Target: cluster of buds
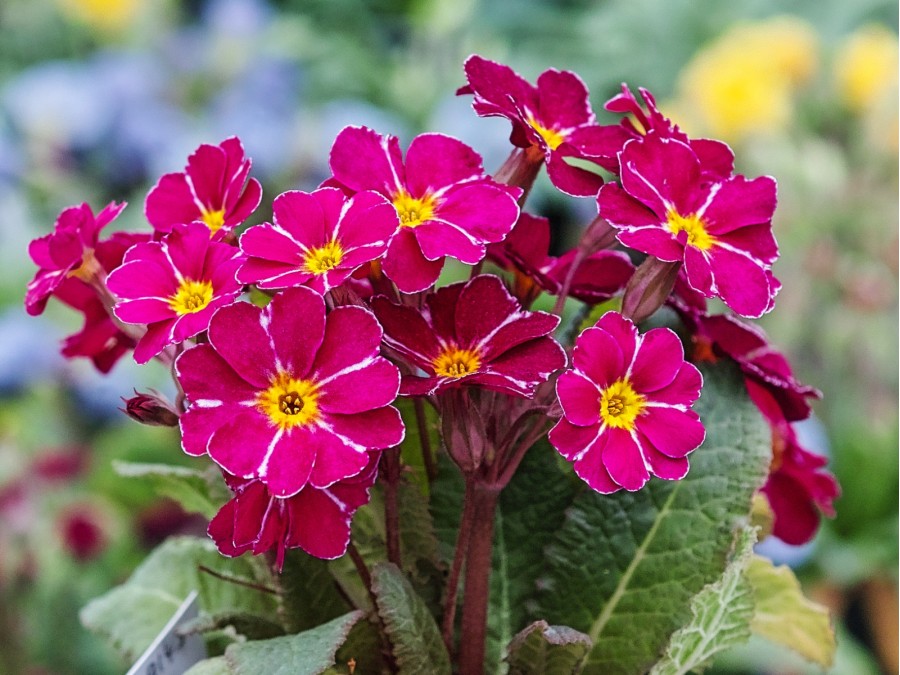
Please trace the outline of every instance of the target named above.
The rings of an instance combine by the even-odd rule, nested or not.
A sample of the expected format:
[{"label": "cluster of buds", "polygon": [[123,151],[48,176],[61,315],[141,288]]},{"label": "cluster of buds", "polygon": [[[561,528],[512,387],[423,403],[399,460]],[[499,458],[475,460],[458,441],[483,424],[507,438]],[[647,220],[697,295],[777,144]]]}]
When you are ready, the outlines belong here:
[{"label": "cluster of buds", "polygon": [[[322,559],[342,556],[348,547],[350,518],[366,501],[387,455],[405,439],[404,421],[394,405],[398,395],[432,407],[441,417],[444,446],[468,480],[498,491],[509,481],[526,451],[544,435],[589,486],[600,493],[640,489],[652,476],[677,481],[689,471],[688,455],[702,444],[706,430],[692,406],[702,392],[702,376],[690,361],[730,357],[745,370],[749,392],[773,425],[776,452],[767,492],[776,512],[776,533],[792,541],[808,539],[838,491],[818,457],[799,447],[789,423],[808,415],[813,389],[797,384],[787,363],[757,330],[731,314],[710,316],[705,299],[717,297],[735,314],[753,319],[772,309],[779,284],[770,269],[778,254],[771,223],[776,203],[775,180],[734,175],[732,151],[723,142],[690,138],[660,112],[648,91],[639,100],[625,87],[605,107],[623,118],[616,124],[598,125],[584,84],[575,73],[547,70],[534,86],[507,67],[474,55],[464,64],[468,82],[458,93],[473,96],[477,115],[505,117],[512,125],[510,157],[493,177],[486,173],[478,153],[457,139],[434,133],[418,135],[403,152],[398,139],[361,126],[340,131],[330,152],[331,177],[312,192],[290,191],[274,197],[272,221],[244,227],[263,194],[238,138],[198,147],[182,172],[164,175],[147,195],[144,211],[152,233],[99,235],[125,206],[112,203],[95,216],[87,204],[63,210],[52,233],[31,243],[30,254],[40,270],[28,288],[26,308],[37,315],[52,295],[86,314],[84,331],[65,340],[64,354],[90,357],[104,372],[129,350],[139,364],[155,359],[172,366],[179,394],[172,405],[153,393],[127,401],[125,412],[143,423],[178,425],[185,453],[210,456],[235,495],[211,522],[209,532],[224,555],[272,551],[280,567],[286,548],[299,547]],[[596,199],[597,213],[574,248],[558,257],[549,255],[553,224],[523,207],[542,166],[555,187],[569,196]],[[569,298],[591,306],[607,302],[610,310],[565,346],[554,336]],[[668,327],[640,331],[641,322],[667,303],[676,309],[693,338],[687,356],[681,340]],[[469,280],[437,286],[447,257],[472,267]],[[556,298],[552,313],[531,308],[544,293]]]}]

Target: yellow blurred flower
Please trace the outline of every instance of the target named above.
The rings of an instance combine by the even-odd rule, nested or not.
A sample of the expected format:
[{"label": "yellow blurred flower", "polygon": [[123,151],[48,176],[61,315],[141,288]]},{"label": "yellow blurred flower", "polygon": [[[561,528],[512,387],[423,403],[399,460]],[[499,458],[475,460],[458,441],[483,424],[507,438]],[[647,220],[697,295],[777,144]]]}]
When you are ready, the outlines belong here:
[{"label": "yellow blurred flower", "polygon": [[834,77],[839,95],[849,108],[857,112],[863,112],[875,108],[884,96],[897,97],[898,65],[898,36],[882,25],[868,25],[851,34],[838,48],[836,53]]},{"label": "yellow blurred flower", "polygon": [[691,132],[707,134],[733,141],[754,133],[776,131],[784,128],[793,117],[793,100],[796,90],[814,75],[818,65],[818,36],[809,24],[795,17],[782,16],[759,22],[737,24],[699,51],[683,70],[678,81],[678,99],[670,105],[686,113],[683,126]]},{"label": "yellow blurred flower", "polygon": [[67,16],[104,32],[116,32],[122,30],[131,23],[140,8],[140,0],[58,0],[60,7]]}]

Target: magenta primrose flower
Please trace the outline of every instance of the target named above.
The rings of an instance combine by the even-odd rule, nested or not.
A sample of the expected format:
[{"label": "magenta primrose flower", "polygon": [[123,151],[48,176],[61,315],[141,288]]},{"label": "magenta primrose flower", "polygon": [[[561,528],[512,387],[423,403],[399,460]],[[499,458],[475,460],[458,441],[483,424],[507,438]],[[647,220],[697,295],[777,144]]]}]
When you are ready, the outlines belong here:
[{"label": "magenta primrose flower", "polygon": [[183,352],[176,362],[176,374],[191,405],[180,421],[184,451],[192,455],[207,454],[227,472],[243,479],[259,479],[275,497],[292,497],[309,485],[321,489],[362,472],[370,458],[367,452],[399,445],[405,434],[399,412],[391,406],[398,392],[400,380],[399,369],[379,354],[383,331],[370,311],[358,306],[337,307],[326,315],[324,297],[307,288],[299,287],[280,292],[264,309],[243,301],[218,310],[209,325],[208,342]]},{"label": "magenta primrose flower", "polygon": [[369,491],[376,479],[379,452],[372,452],[366,468],[356,476],[338,481],[325,488],[317,488],[308,483],[298,494],[284,498],[275,497],[261,480],[255,479],[246,480],[225,474],[226,481],[235,493],[233,499],[226,503],[209,524],[208,532],[223,555],[234,557],[250,551],[255,555],[274,549],[276,553],[276,567],[281,570],[286,549],[299,547],[312,556],[324,559],[334,559],[342,556],[348,547],[350,536],[350,525],[353,513],[369,501]]},{"label": "magenta primrose flower", "polygon": [[592,488],[601,493],[611,493],[623,489],[637,491],[654,475],[669,480],[684,478],[690,468],[686,455],[701,445],[705,437],[705,430],[696,413],[690,409],[701,393],[702,377],[696,367],[685,361],[682,345],[675,333],[667,328],[651,329],[641,336],[632,322],[616,312],[608,312],[592,327],[587,329],[576,339],[573,357],[573,367],[562,374],[557,381],[557,393],[564,415],[549,434],[550,443],[568,460],[573,462],[576,473]]},{"label": "magenta primrose flower", "polygon": [[464,64],[468,84],[458,90],[457,94],[474,94],[473,108],[479,116],[500,116],[509,119],[512,124],[511,142],[517,147],[529,149],[545,160],[549,177],[557,188],[572,196],[594,196],[604,181],[597,174],[571,165],[565,161],[565,156],[590,160],[611,171],[617,170],[616,155],[630,136],[626,129],[618,125],[599,126],[590,104],[588,89],[578,75],[569,71],[547,70],[538,77],[535,87],[510,68],[477,55],[471,55]]},{"label": "magenta primrose flower", "polygon": [[147,331],[137,344],[134,355],[136,362],[143,364],[158,354],[169,344],[180,343],[206,330],[213,312],[220,307],[234,302],[243,287],[234,277],[242,261],[241,253],[232,246],[210,240],[208,227],[197,221],[177,226],[160,240],[137,244],[126,253],[122,266],[113,271],[108,278],[108,288],[118,298],[114,311],[117,318],[126,323],[147,325]]},{"label": "magenta primrose flower", "polygon": [[520,212],[516,203],[521,190],[493,182],[484,172],[480,155],[459,140],[440,134],[423,134],[412,140],[404,162],[397,137],[381,136],[366,127],[346,127],[338,135],[331,150],[330,163],[335,183],[351,192],[374,190],[391,201],[399,217],[399,227],[389,244],[383,262],[383,272],[404,294],[424,291],[437,281],[446,256],[450,256],[472,266],[485,258],[485,244],[501,241],[512,228]]},{"label": "magenta primrose flower", "polygon": [[561,347],[550,335],[560,322],[558,317],[542,312],[525,312],[496,275],[480,275],[467,282],[459,282],[439,289],[427,297],[425,309],[421,313],[410,307],[395,305],[382,295],[372,299],[372,308],[384,328],[386,344],[425,375],[405,375],[401,388],[402,395],[431,395],[446,389],[463,385],[477,386],[528,398],[532,397],[538,384],[547,380],[552,373],[565,365],[565,356]]},{"label": "magenta primrose flower", "polygon": [[145,202],[145,216],[158,233],[170,232],[174,225],[201,220],[216,238],[221,238],[248,218],[260,203],[262,191],[257,179],[248,178],[252,162],[245,155],[241,141],[236,137],[229,137],[218,145],[202,144],[189,156],[184,172],[164,174],[150,191]]},{"label": "magenta primrose flower", "polygon": [[774,179],[766,176],[750,180],[737,175],[714,183],[702,178],[700,161],[690,146],[673,138],[662,138],[651,134],[641,139],[629,141],[620,155],[622,185],[611,183],[604,185],[598,196],[599,214],[618,230],[617,237],[625,245],[668,262],[683,261],[688,285],[708,297],[719,296],[734,312],[755,319],[771,309],[780,284],[770,270],[778,254],[771,223],[776,203],[776,185]]},{"label": "magenta primrose flower", "polygon": [[240,238],[241,249],[248,257],[238,273],[238,280],[244,283],[253,283],[262,289],[280,289],[303,284],[322,294],[340,285],[360,266],[381,256],[399,226],[396,209],[380,194],[369,191],[361,192],[349,198],[338,188],[322,188],[311,193],[293,191],[278,195],[273,204],[274,224],[265,223],[248,228]]},{"label": "magenta primrose flower", "polygon": [[26,311],[33,316],[43,312],[50,297],[68,278],[77,277],[87,281],[97,272],[93,254],[99,243],[99,232],[120,214],[127,204],[111,202],[95,216],[90,206],[86,203],[64,209],[55,222],[53,232],[32,241],[29,246],[29,254],[39,270],[28,285],[25,300]]}]

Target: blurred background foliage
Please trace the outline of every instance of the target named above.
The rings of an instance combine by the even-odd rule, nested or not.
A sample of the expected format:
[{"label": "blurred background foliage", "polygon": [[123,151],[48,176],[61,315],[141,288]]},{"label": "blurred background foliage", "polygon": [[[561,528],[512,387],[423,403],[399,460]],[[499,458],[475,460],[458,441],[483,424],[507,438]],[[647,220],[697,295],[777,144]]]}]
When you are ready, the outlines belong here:
[{"label": "blurred background foliage", "polygon": [[[710,0],[371,0],[4,0],[0,7],[0,586],[0,673],[117,673],[125,666],[78,623],[77,611],[87,600],[123,580],[150,548],[173,532],[203,532],[205,525],[112,469],[112,459],[187,463],[173,431],[138,427],[116,409],[134,388],[166,387],[166,373],[123,361],[105,378],[85,363],[65,362],[57,353],[58,340],[79,327],[73,313],[54,305],[38,320],[24,317],[23,289],[34,271],[25,251],[30,239],[49,232],[58,211],[86,200],[96,209],[113,199],[132,202],[119,221],[132,230],[143,227],[142,198],[161,173],[180,170],[195,145],[240,135],[266,192],[257,220],[265,219],[273,197],[288,188],[312,189],[327,176],[327,154],[336,132],[346,124],[364,124],[407,140],[425,130],[452,133],[481,151],[488,169],[498,168],[508,151],[506,122],[476,118],[455,89],[463,83],[462,62],[473,51],[509,64],[531,80],[548,67],[575,70],[587,81],[600,120],[613,121],[601,108],[622,82],[647,87],[690,135],[720,137],[734,146],[742,173],[775,175],[781,200],[774,225],[783,256],[774,269],[784,283],[775,312],[760,321],[776,344],[788,353],[800,378],[825,392],[814,420],[800,429],[808,446],[827,454],[843,488],[836,519],[825,523],[815,542],[798,549],[765,541],[764,553],[795,566],[809,594],[833,608],[840,644],[835,673],[897,672],[898,393],[898,74],[897,5],[887,0],[748,0],[739,3]],[[595,213],[592,201],[565,199],[539,184],[529,207],[553,218],[561,241]],[[716,672],[807,672],[809,668],[766,646],[753,645],[722,658]]]}]

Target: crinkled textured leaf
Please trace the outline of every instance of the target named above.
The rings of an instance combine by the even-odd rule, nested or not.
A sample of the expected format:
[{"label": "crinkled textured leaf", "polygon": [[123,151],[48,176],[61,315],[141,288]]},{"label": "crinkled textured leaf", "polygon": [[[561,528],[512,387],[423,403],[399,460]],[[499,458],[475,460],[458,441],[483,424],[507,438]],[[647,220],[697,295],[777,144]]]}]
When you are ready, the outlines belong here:
[{"label": "crinkled textured leaf", "polygon": [[377,624],[374,619],[360,621],[354,625],[347,639],[339,649],[336,656],[336,665],[327,671],[328,675],[346,675],[351,672],[349,664],[353,664],[353,672],[357,675],[377,675],[381,673],[390,673],[385,664],[382,652],[382,644]]},{"label": "crinkled textured leaf", "polygon": [[233,675],[233,673],[229,668],[224,656],[204,660],[197,663],[185,672],[184,675]]},{"label": "crinkled textured leaf", "polygon": [[256,675],[263,673],[270,675],[319,675],[335,664],[335,656],[338,649],[346,640],[353,626],[363,618],[363,612],[355,611],[298,634],[279,637],[273,639],[232,644],[226,649],[225,658],[234,675]]},{"label": "crinkled textured leaf", "polygon": [[770,457],[770,435],[764,420],[746,395],[740,372],[723,363],[703,370],[705,385],[696,409],[708,430],[705,444],[691,455],[691,468],[686,478],[673,482],[654,480],[638,492],[602,495],[585,490],[567,511],[565,522],[547,548],[546,573],[541,580],[540,612],[548,621],[568,625],[587,633],[595,643],[585,665],[585,673],[644,673],[662,656],[671,634],[691,620],[690,602],[696,593],[723,574],[736,528],[747,520],[752,494],[764,483]]},{"label": "crinkled textured leaf", "polygon": [[351,609],[338,591],[336,583],[329,570],[328,562],[309,555],[299,549],[293,549],[286,552],[282,573],[275,579],[279,596],[279,615],[287,631],[293,633],[309,629],[342,615]]},{"label": "crinkled textured leaf", "polygon": [[198,589],[201,612],[212,615],[232,611],[272,617],[277,609],[274,596],[246,586],[222,580],[199,570],[201,565],[226,576],[269,587],[272,581],[261,561],[247,557],[232,559],[221,557],[212,541],[191,537],[172,537],[152,552],[135,571],[128,581],[93,600],[81,610],[80,619],[85,626],[109,639],[112,645],[121,652],[126,660],[134,661],[152,641],[192,590]]},{"label": "crinkled textured leaf", "polygon": [[114,460],[113,467],[120,476],[143,479],[153,486],[157,494],[171,498],[180,504],[185,511],[199,513],[208,519],[212,519],[221,507],[231,496],[218,468],[211,467],[203,471],[193,468],[163,464],[126,462]]},{"label": "crinkled textured leaf", "polygon": [[755,604],[755,612],[751,625],[753,633],[788,647],[807,659],[816,663],[827,669],[831,667],[835,656],[836,643],[827,608],[811,601],[804,596],[799,583],[790,568],[784,565],[776,567],[767,559],[755,555],[748,567],[747,576],[752,587]]},{"label": "crinkled textured leaf", "polygon": [[699,669],[716,654],[732,646],[746,642],[750,636],[750,623],[754,610],[752,588],[744,575],[753,555],[753,545],[756,540],[755,528],[746,527],[739,532],[732,559],[721,578],[700,591],[691,602],[692,621],[674,633],[671,638],[665,656],[651,671],[651,675],[683,675]]},{"label": "crinkled textured leaf", "polygon": [[591,641],[588,636],[565,626],[550,626],[544,621],[539,621],[532,624],[515,636],[508,648],[509,675],[572,675],[580,672],[581,663],[591,648]]},{"label": "crinkled textured leaf", "polygon": [[376,598],[377,610],[391,645],[399,675],[412,675],[420,673],[429,673],[435,675],[449,675],[451,671],[449,658],[436,623],[422,599],[418,596],[402,572],[393,563],[381,563],[372,568],[372,590]]},{"label": "crinkled textured leaf", "polygon": [[234,634],[242,636],[250,640],[267,639],[283,635],[285,631],[281,623],[268,618],[242,612],[229,611],[211,616],[205,615],[179,625],[179,633],[183,635],[194,634],[204,634],[229,628]]}]

